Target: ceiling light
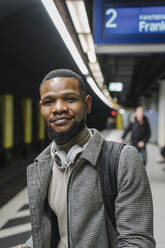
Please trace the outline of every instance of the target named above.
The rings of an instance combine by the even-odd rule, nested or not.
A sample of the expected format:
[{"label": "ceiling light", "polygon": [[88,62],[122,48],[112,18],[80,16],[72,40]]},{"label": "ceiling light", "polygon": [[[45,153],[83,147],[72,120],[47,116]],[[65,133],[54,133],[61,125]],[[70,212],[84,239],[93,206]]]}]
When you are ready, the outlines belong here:
[{"label": "ceiling light", "polygon": [[102,75],[100,71],[94,71],[93,74],[95,77],[102,77]]},{"label": "ceiling light", "polygon": [[94,44],[92,34],[79,34],[78,37],[79,35],[79,39],[83,49],[84,53],[86,53],[90,50],[93,50],[94,52],[95,47],[94,49]]},{"label": "ceiling light", "polygon": [[102,73],[100,69],[100,67],[98,63],[98,62],[94,63],[89,63],[89,66],[94,78],[95,78],[96,81],[99,86],[99,88],[102,88],[103,87],[104,79]]},{"label": "ceiling light", "polygon": [[[86,13],[84,1],[82,0],[66,0],[66,3],[68,7],[73,23],[78,34],[81,45],[84,52],[85,53],[87,53],[88,59],[90,61],[89,65],[92,73],[97,82],[98,84],[98,82],[102,83],[104,80],[102,75],[97,77],[94,74],[96,71],[101,73],[100,67],[97,61],[94,44],[93,38],[89,27],[88,18]],[[87,26],[87,30],[85,29]],[[93,63],[93,67],[92,65]]]},{"label": "ceiling light", "polygon": [[80,42],[83,50],[85,54],[86,52],[87,54],[88,48],[88,44],[87,43],[84,35],[78,35],[79,37]]},{"label": "ceiling light", "polygon": [[81,57],[70,35],[59,13],[57,8],[52,0],[41,0],[44,6],[53,22],[55,26],[63,40],[68,49],[77,65],[82,73],[82,74],[87,75],[89,74],[88,70]]},{"label": "ceiling light", "polygon": [[98,72],[94,72],[92,73],[95,78],[99,81],[104,82],[104,79],[101,72],[99,70]]},{"label": "ceiling light", "polygon": [[102,77],[96,77],[94,76],[95,79],[99,86],[100,84],[102,88],[103,84],[104,86],[104,80],[103,82]]},{"label": "ceiling light", "polygon": [[90,86],[93,90],[104,103],[110,107],[111,107],[111,103],[104,95],[100,90],[93,79],[93,78],[88,76],[87,78],[87,82],[88,82]]},{"label": "ceiling light", "polygon": [[97,59],[96,60],[96,55],[94,51],[92,50],[91,50],[87,52],[88,58],[90,62],[91,63],[95,63]]},{"label": "ceiling light", "polygon": [[104,83],[98,80],[96,81],[100,89],[102,90],[104,85],[102,84]]},{"label": "ceiling light", "polygon": [[78,0],[76,1],[66,0],[66,3],[68,8],[74,25],[77,33],[90,33],[90,29],[87,15],[84,3],[84,1]]},{"label": "ceiling light", "polygon": [[109,93],[107,89],[105,87],[104,90],[104,95],[107,97],[109,97]]},{"label": "ceiling light", "polygon": [[121,92],[123,89],[123,83],[121,82],[110,82],[109,85],[109,90],[112,92]]},{"label": "ceiling light", "polygon": [[87,34],[85,35],[86,37],[89,48],[89,50],[91,50],[95,51],[94,43],[93,39],[92,34]]},{"label": "ceiling light", "polygon": [[89,63],[90,70],[93,72],[95,72],[100,71],[100,67],[98,63],[98,62],[94,63]]}]

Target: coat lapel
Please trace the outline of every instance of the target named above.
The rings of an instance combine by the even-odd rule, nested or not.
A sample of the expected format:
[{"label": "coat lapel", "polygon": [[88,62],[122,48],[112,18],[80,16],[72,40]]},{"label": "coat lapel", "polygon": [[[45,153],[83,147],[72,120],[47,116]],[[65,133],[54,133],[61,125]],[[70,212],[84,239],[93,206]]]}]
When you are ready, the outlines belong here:
[{"label": "coat lapel", "polygon": [[[28,167],[27,172],[28,189],[31,217],[32,230],[33,242],[33,247],[36,248],[41,247],[43,248],[50,247],[51,237],[51,225],[49,220],[47,217],[47,223],[44,222],[45,218],[44,217],[46,213],[45,210],[45,205],[47,202],[46,198],[50,180],[53,162],[49,152],[49,155],[44,151],[41,156],[38,157],[33,164]],[[44,240],[48,243],[42,242],[43,238],[42,240],[43,235],[48,238]]]}]

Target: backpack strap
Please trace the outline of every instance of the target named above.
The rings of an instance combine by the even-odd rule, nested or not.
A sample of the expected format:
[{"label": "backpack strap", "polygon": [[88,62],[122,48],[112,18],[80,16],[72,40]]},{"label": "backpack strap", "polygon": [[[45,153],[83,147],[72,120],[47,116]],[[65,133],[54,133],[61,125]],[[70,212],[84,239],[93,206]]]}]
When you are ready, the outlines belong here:
[{"label": "backpack strap", "polygon": [[120,155],[122,149],[125,144],[112,141],[104,141],[101,154],[101,158],[100,175],[101,183],[102,195],[103,201],[109,217],[115,229],[116,229],[115,210],[115,201],[117,194],[117,178],[118,166]]}]

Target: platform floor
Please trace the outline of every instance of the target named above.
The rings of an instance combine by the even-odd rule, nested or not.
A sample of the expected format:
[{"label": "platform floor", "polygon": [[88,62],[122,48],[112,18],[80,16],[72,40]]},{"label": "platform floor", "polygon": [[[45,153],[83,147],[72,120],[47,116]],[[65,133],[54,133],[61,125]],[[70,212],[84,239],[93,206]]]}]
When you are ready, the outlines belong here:
[{"label": "platform floor", "polygon": [[[31,231],[29,212],[28,208],[27,191],[24,187],[18,194],[11,199],[4,205],[0,209],[0,248],[9,248],[13,247],[17,244],[22,243],[30,236],[30,229]],[[149,178],[151,185],[153,197],[154,211],[154,234],[157,244],[156,248],[165,248],[165,234],[164,230],[165,216],[165,210],[164,212],[165,205],[165,164],[159,164],[158,162],[161,158],[158,146],[152,144],[148,144],[147,148],[148,152],[148,163],[146,168]],[[121,135],[121,131],[116,130],[110,131],[105,130],[101,133],[106,137],[107,140],[111,140],[118,141]]]}]

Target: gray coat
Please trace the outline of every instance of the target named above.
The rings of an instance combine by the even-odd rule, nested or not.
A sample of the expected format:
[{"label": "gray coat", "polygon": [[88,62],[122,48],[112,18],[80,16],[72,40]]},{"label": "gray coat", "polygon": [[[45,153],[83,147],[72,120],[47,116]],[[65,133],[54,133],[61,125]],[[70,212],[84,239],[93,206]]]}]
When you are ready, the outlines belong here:
[{"label": "gray coat", "polygon": [[[119,159],[118,180],[118,195],[115,204],[115,210],[117,230],[114,229],[108,217],[102,200],[100,183],[99,168],[101,166],[99,157],[104,139],[97,130],[93,130],[94,134],[83,152],[79,161],[71,175],[68,186],[67,198],[68,214],[68,239],[70,248],[107,248],[111,247],[120,248],[155,248],[155,243],[153,236],[153,213],[151,192],[149,182],[139,154],[136,149],[131,146],[124,146]],[[32,234],[33,246],[31,239],[27,243],[30,247],[39,248],[53,248],[57,247],[59,236],[58,229],[58,225],[56,217],[52,212],[48,204],[47,195],[51,175],[51,171],[53,163],[50,153],[50,146],[48,146],[27,169],[27,176],[29,201],[32,229]]]}]

